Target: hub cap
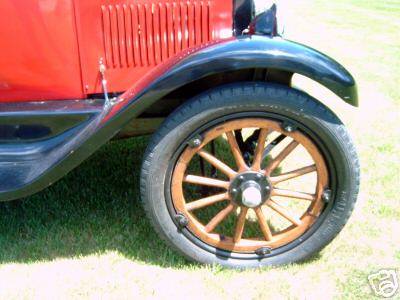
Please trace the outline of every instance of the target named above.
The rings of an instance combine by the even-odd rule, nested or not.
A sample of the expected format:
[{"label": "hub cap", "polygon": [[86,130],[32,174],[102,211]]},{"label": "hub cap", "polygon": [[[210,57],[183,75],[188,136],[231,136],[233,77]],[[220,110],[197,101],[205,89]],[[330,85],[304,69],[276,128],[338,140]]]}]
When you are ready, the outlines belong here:
[{"label": "hub cap", "polygon": [[198,239],[216,248],[242,253],[259,253],[261,249],[275,249],[291,242],[303,235],[315,222],[323,210],[325,203],[323,199],[324,190],[329,187],[328,172],[323,156],[311,139],[294,127],[292,131],[285,130],[284,124],[276,121],[258,118],[249,118],[228,121],[209,129],[189,142],[179,157],[172,174],[171,191],[171,201],[176,212],[188,220],[186,228]]},{"label": "hub cap", "polygon": [[237,176],[231,181],[229,190],[230,196],[235,203],[240,206],[246,206],[244,207],[254,208],[263,204],[267,201],[270,196],[271,192],[271,184],[268,179],[263,173],[259,172],[249,172],[251,171],[242,173]]},{"label": "hub cap", "polygon": [[261,192],[261,189],[259,185],[255,184],[255,186],[251,185],[245,188],[244,189],[242,193],[242,204],[247,207],[252,208],[254,208],[260,205],[262,205],[261,204],[263,200]]}]

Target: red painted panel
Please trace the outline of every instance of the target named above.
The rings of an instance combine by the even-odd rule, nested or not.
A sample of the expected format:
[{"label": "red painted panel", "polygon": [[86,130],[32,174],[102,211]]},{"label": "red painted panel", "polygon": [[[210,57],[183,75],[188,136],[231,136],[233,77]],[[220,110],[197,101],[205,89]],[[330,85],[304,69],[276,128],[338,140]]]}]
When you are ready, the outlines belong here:
[{"label": "red painted panel", "polygon": [[99,70],[99,59],[103,58],[107,66],[106,74],[110,92],[124,92],[154,68],[186,49],[206,43],[212,40],[228,37],[232,27],[232,1],[208,0],[71,0],[31,0],[27,1],[1,0],[0,7],[3,17],[0,22],[0,102],[9,101],[52,100],[60,99],[83,98],[92,93],[101,93]]},{"label": "red painted panel", "polygon": [[199,0],[88,0],[75,2],[80,51],[82,66],[83,85],[87,88],[85,93],[102,93],[98,69],[100,57],[106,60],[107,66],[106,76],[108,81],[110,92],[121,92],[125,91],[155,67],[173,56],[190,47],[198,46],[213,40],[230,37],[232,29],[232,1],[211,0],[207,1]]},{"label": "red painted panel", "polygon": [[[1,0],[0,5],[1,16],[0,21],[0,102],[11,101],[20,101],[62,99],[67,99],[84,97],[80,69],[78,48],[75,29],[73,4],[72,0],[31,0],[27,1]],[[101,8],[97,7],[99,11],[101,19]]]}]

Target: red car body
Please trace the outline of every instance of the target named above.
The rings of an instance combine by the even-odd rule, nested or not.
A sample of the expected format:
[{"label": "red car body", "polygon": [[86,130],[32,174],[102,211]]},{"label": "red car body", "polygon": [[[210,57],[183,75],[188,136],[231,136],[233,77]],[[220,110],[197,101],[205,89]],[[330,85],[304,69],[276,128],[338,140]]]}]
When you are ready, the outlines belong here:
[{"label": "red car body", "polygon": [[99,73],[99,60],[103,58],[107,68],[108,92],[124,92],[155,67],[187,49],[232,36],[233,12],[232,1],[170,1],[166,0],[128,1],[107,1],[101,0],[81,1],[71,0],[49,1],[7,1],[0,2],[0,9],[5,17],[0,19],[0,41],[1,45],[0,68],[0,102],[9,102],[42,100],[83,99],[92,94],[103,93]]}]

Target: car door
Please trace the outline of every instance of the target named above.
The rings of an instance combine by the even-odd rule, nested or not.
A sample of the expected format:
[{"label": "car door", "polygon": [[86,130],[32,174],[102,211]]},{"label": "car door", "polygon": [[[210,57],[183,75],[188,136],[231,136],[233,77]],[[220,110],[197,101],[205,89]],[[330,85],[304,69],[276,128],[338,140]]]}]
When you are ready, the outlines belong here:
[{"label": "car door", "polygon": [[79,52],[76,33],[73,0],[29,0],[25,1],[3,0],[0,3],[0,11],[2,16],[0,20],[0,102],[6,102],[44,100],[73,99],[85,97],[82,86]]}]

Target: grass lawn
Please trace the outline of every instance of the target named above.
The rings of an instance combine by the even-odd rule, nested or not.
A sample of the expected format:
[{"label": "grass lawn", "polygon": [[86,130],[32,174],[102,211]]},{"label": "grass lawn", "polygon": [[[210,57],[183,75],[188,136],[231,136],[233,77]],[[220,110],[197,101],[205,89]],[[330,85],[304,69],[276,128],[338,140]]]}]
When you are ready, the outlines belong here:
[{"label": "grass lawn", "polygon": [[78,168],[48,189],[23,201],[0,203],[0,298],[75,298],[82,297],[99,298],[165,297],[186,298],[268,298],[373,298],[367,282],[367,275],[382,268],[395,268],[400,272],[400,156],[400,90],[400,0],[336,0],[300,0],[296,1],[279,1],[287,19],[286,37],[312,46],[330,55],[345,65],[356,77],[359,85],[361,108],[354,109],[331,98],[325,91],[306,83],[310,93],[316,93],[345,120],[357,143],[362,165],[362,179],[361,194],[355,211],[349,223],[338,237],[316,257],[301,264],[272,269],[237,271],[199,265],[188,262],[161,242],[146,219],[138,198],[138,185],[141,160],[148,138],[139,138],[109,143]]}]

